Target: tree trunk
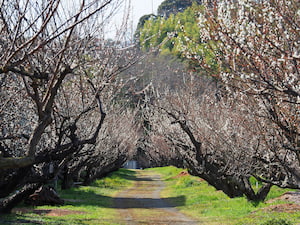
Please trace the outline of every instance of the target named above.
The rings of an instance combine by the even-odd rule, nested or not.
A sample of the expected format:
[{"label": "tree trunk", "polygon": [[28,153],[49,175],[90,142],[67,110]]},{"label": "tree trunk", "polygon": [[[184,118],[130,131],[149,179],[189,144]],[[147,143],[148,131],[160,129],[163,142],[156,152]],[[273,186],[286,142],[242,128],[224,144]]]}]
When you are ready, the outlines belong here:
[{"label": "tree trunk", "polygon": [[64,172],[63,175],[61,187],[63,190],[70,189],[72,186],[73,188],[74,182],[72,174],[70,174],[67,167],[66,167]]},{"label": "tree trunk", "polygon": [[[31,167],[25,167],[25,168],[13,170],[3,171],[3,174],[1,174],[0,194],[0,198],[4,198],[11,194],[13,190],[14,190],[20,185],[20,181],[21,181],[26,177],[28,177],[31,169]],[[5,179],[8,178],[9,176],[9,179]]]},{"label": "tree trunk", "polygon": [[0,202],[0,214],[9,213],[11,212],[12,208],[32,194],[40,187],[40,184],[27,184],[29,185],[25,185],[22,189],[11,196],[5,199]]},{"label": "tree trunk", "polygon": [[127,160],[126,156],[121,156],[113,162],[109,164],[104,166],[99,170],[94,173],[91,173],[91,170],[88,169],[87,174],[85,178],[83,183],[84,185],[88,185],[96,179],[98,179],[104,177],[111,172],[118,170],[126,161]]},{"label": "tree trunk", "polygon": [[203,179],[218,190],[222,190],[228,197],[233,198],[238,197],[242,197],[244,193],[239,189],[235,183],[234,183],[232,178],[228,176],[227,177],[215,172],[210,170],[204,171],[199,171],[194,168],[189,167],[188,170],[191,175],[197,176]]},{"label": "tree trunk", "polygon": [[42,186],[32,194],[25,200],[25,203],[29,205],[39,206],[46,205],[62,205],[64,204],[64,200],[60,198],[54,189],[54,188],[47,186]]},{"label": "tree trunk", "polygon": [[239,177],[231,175],[227,175],[220,171],[221,166],[217,164],[209,162],[208,163],[206,159],[204,166],[199,165],[195,166],[190,160],[188,167],[189,173],[196,176],[200,177],[205,180],[211,185],[215,187],[218,190],[222,190],[225,194],[231,198],[240,197],[244,196],[250,201],[263,201],[266,197],[270,190],[272,185],[268,184],[264,185],[256,194],[251,185],[248,177]]},{"label": "tree trunk", "polygon": [[248,200],[251,201],[255,202],[264,201],[268,194],[272,186],[271,184],[265,184],[264,186],[263,184],[263,188],[262,186],[257,193],[254,192],[251,186],[251,189],[249,188],[246,189],[245,194]]}]

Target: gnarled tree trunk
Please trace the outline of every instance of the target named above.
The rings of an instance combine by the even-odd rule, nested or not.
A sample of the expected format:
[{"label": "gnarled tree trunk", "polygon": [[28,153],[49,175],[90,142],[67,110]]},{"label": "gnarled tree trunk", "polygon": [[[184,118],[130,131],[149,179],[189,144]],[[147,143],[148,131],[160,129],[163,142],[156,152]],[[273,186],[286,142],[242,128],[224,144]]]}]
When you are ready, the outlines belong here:
[{"label": "gnarled tree trunk", "polygon": [[40,186],[40,184],[27,184],[29,185],[25,185],[21,190],[16,192],[16,193],[2,201],[1,203],[0,201],[0,214],[9,213],[11,212],[12,208],[16,206],[17,204],[21,202],[26,198],[35,192]]}]

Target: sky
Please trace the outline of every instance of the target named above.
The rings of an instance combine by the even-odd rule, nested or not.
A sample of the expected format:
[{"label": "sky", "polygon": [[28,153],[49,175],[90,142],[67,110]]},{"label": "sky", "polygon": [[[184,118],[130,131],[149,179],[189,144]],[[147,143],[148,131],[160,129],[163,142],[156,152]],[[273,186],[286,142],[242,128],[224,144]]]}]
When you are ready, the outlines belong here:
[{"label": "sky", "polygon": [[138,22],[140,17],[144,15],[153,13],[156,14],[158,6],[164,1],[162,0],[131,0],[132,8],[132,17],[134,25],[136,26]]},{"label": "sky", "polygon": [[[156,14],[158,6],[165,0],[125,0],[125,2],[131,1],[131,5],[130,22],[128,31],[128,35],[131,36],[134,34],[136,28],[140,18],[144,15],[153,13]],[[121,18],[123,17],[122,10],[121,10],[113,17],[111,26],[107,29],[106,37],[114,39],[115,31],[114,27],[118,27],[122,20]]]}]

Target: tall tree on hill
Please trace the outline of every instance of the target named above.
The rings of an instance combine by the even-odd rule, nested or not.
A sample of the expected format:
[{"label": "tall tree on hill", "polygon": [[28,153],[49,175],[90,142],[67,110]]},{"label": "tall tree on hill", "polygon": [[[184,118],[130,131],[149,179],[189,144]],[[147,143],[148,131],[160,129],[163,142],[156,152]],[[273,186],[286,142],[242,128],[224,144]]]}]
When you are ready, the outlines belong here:
[{"label": "tall tree on hill", "polygon": [[154,20],[157,16],[153,14],[148,14],[146,15],[145,15],[140,18],[136,28],[135,35],[134,34],[135,41],[139,41],[140,35],[140,30],[144,25],[146,21],[152,18],[154,18]]}]

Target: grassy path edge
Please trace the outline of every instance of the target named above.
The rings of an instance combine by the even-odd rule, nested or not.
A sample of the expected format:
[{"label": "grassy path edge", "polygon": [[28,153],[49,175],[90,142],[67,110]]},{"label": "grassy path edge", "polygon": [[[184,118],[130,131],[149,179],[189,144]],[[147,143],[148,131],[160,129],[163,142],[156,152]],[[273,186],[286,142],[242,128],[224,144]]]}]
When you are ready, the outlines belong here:
[{"label": "grassy path edge", "polygon": [[[40,224],[79,225],[83,224],[94,225],[119,225],[116,219],[119,216],[117,210],[113,208],[114,200],[115,196],[120,192],[133,186],[135,177],[135,171],[130,170],[121,169],[104,178],[96,180],[94,183],[89,186],[81,186],[72,188],[68,190],[58,190],[60,197],[66,200],[64,206],[40,206],[34,207],[22,205],[19,205],[18,208],[26,208],[27,210],[18,211],[9,215],[3,216],[0,217],[0,224],[24,224],[28,225],[33,224]],[[65,213],[59,216],[55,216],[48,212],[55,211],[58,213],[63,211],[74,212],[72,213]],[[37,212],[45,212],[43,213],[35,213]]]},{"label": "grassy path edge", "polygon": [[[208,225],[217,225],[221,224],[228,225],[285,225],[300,224],[300,211],[295,210],[295,212],[281,212],[277,210],[273,210],[272,206],[284,207],[291,204],[290,202],[282,201],[275,201],[272,203],[262,203],[254,204],[247,201],[245,197],[231,199],[222,192],[216,190],[202,179],[190,175],[184,170],[173,167],[163,167],[150,169],[150,171],[159,172],[166,183],[166,187],[161,197],[167,198],[179,196],[185,196],[185,205],[177,207],[180,211]],[[279,196],[288,191],[275,187],[273,187],[267,199],[268,200]],[[183,205],[177,202],[174,203],[178,205]]]}]

